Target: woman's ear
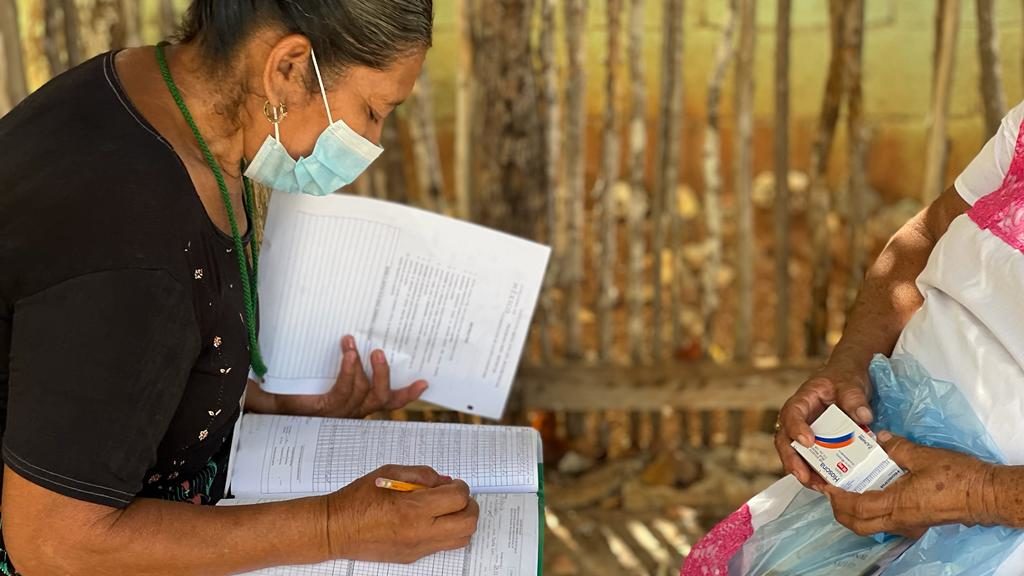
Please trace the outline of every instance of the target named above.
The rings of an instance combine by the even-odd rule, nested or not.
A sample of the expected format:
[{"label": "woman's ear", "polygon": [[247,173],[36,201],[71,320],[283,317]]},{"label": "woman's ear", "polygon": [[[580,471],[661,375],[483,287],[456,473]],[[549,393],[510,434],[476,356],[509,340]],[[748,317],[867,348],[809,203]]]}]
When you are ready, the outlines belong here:
[{"label": "woman's ear", "polygon": [[272,104],[298,105],[308,98],[308,82],[312,71],[310,42],[304,35],[292,34],[283,37],[274,44],[268,54],[263,73],[263,82],[265,93]]}]

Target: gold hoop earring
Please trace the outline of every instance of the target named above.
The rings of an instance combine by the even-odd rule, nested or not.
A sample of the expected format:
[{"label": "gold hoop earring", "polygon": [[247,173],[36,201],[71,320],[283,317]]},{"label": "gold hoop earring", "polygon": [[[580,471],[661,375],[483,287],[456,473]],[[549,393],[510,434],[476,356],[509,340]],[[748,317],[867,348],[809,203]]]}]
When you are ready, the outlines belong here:
[{"label": "gold hoop earring", "polygon": [[273,105],[268,99],[264,105],[264,114],[271,123],[277,125],[287,116],[288,110],[285,103],[281,103],[277,105]]}]

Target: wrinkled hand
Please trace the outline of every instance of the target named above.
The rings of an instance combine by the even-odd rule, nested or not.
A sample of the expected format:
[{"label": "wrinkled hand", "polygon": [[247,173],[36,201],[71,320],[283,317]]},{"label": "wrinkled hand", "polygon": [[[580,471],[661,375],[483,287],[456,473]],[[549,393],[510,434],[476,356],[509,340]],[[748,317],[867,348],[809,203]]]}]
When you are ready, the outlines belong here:
[{"label": "wrinkled hand", "polygon": [[323,395],[272,395],[272,407],[257,410],[281,414],[346,418],[361,418],[376,412],[401,409],[421,396],[427,388],[427,382],[420,380],[399,390],[390,390],[390,368],[383,352],[377,349],[371,353],[372,379],[366,375],[354,338],[346,335],[342,340],[342,359],[340,372],[332,389]]},{"label": "wrinkled hand", "polygon": [[775,446],[785,470],[793,475],[805,486],[818,489],[826,484],[806,463],[792,447],[790,443],[794,440],[809,448],[813,443],[814,437],[810,424],[821,415],[829,405],[836,404],[860,424],[868,425],[873,418],[868,401],[867,373],[835,367],[827,367],[802,385],[784,405],[780,411],[779,428],[775,436]]},{"label": "wrinkled hand", "polygon": [[824,492],[829,497],[837,521],[859,535],[865,536],[885,532],[917,538],[932,526],[957,523],[972,526],[983,522],[982,492],[990,481],[994,466],[967,455],[947,450],[924,447],[885,432],[879,432],[878,441],[892,459],[908,473],[883,490],[857,494],[826,485]]},{"label": "wrinkled hand", "polygon": [[[380,562],[409,563],[436,552],[466,547],[477,527],[479,507],[470,496],[469,488],[464,482],[440,475],[428,467],[384,466],[327,497],[328,536],[330,557]],[[379,477],[421,484],[430,488],[407,493],[377,488],[374,481]]]}]

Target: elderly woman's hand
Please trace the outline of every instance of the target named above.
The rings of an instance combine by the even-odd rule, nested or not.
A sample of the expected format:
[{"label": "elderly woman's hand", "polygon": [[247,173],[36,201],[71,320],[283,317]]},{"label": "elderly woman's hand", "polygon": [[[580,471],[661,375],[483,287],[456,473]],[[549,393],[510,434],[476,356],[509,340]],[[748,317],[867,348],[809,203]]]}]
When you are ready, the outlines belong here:
[{"label": "elderly woman's hand", "polygon": [[814,436],[809,424],[819,417],[829,405],[836,404],[857,422],[866,425],[872,421],[872,415],[868,403],[868,384],[866,368],[858,369],[832,362],[800,387],[788,400],[781,409],[775,439],[775,446],[785,470],[793,475],[806,487],[819,488],[825,484],[821,477],[814,473],[792,447],[791,442],[796,441],[808,447],[813,444]]},{"label": "elderly woman's hand", "polygon": [[991,489],[994,466],[967,455],[947,450],[924,447],[882,431],[878,436],[879,442],[893,460],[908,473],[884,490],[857,494],[826,486],[823,490],[830,499],[837,521],[859,535],[869,535],[885,532],[917,538],[932,526],[947,524],[963,524],[969,526],[988,523],[989,514],[986,508],[985,491]]},{"label": "elderly woman's hand", "polygon": [[[411,563],[425,556],[441,551],[462,548],[468,545],[477,527],[479,508],[465,483],[439,474],[430,468],[419,466],[412,467],[388,465],[381,468],[326,497],[329,557],[395,563]],[[424,485],[426,489],[405,493],[378,488],[374,485],[377,478],[386,478]]]},{"label": "elderly woman's hand", "polygon": [[367,376],[353,336],[345,336],[342,340],[342,360],[340,372],[332,389],[323,395],[294,395],[272,394],[261,391],[258,385],[250,385],[246,403],[247,408],[257,412],[309,416],[348,418],[361,418],[376,412],[401,409],[421,396],[427,388],[427,382],[420,380],[398,390],[392,390],[390,386],[390,368],[383,352],[377,349],[371,353],[372,378]]}]

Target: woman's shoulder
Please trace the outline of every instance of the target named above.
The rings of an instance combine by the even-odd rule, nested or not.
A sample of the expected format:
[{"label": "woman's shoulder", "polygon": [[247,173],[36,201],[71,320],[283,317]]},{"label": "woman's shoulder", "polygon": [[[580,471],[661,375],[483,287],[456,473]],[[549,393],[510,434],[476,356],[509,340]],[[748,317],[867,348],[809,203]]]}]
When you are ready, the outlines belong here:
[{"label": "woman's shoulder", "polygon": [[0,148],[16,153],[15,159],[30,160],[49,153],[48,162],[58,162],[63,159],[59,154],[73,154],[77,157],[101,157],[105,154],[123,154],[134,155],[167,153],[172,148],[137,111],[124,91],[114,64],[116,53],[108,52],[97,56],[55,77],[27,97],[0,120]]},{"label": "woman's shoulder", "polygon": [[1013,164],[1021,134],[1020,128],[1024,120],[1024,101],[1021,101],[1004,116],[996,133],[992,135],[975,157],[959,175],[954,184],[955,189],[968,204],[974,205],[978,200],[999,189]]},{"label": "woman's shoulder", "polygon": [[173,150],[132,111],[113,79],[112,55],[102,55],[52,80],[0,121],[0,148],[6,152],[0,167],[0,262],[7,279],[20,281],[20,289],[0,285],[0,296],[11,296],[10,292],[26,293],[53,280],[102,269],[127,268],[164,269],[186,276],[188,267],[179,253],[205,221],[205,213],[198,207],[191,181]]},{"label": "woman's shoulder", "polygon": [[[173,158],[173,149],[133,106],[123,88],[114,64],[116,53],[108,52],[97,56],[55,77],[26,98],[0,120],[0,148],[10,153],[0,171],[0,185],[5,178],[32,170],[62,168],[67,171],[78,170],[82,176],[88,175],[82,168],[89,166],[101,167],[105,163],[118,166],[120,173],[129,170],[143,160],[148,165],[164,163]],[[116,178],[117,172],[110,170],[103,172],[103,177]]]}]

